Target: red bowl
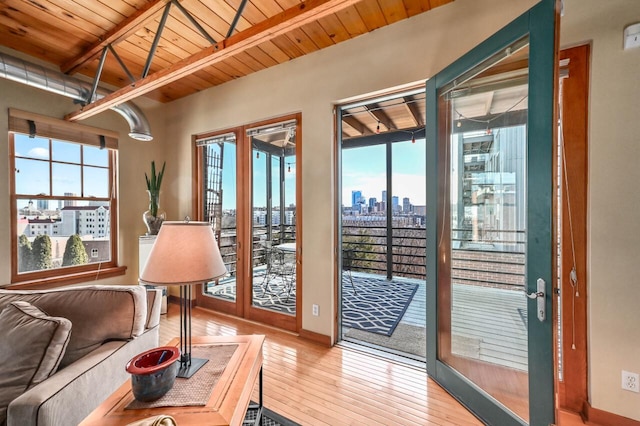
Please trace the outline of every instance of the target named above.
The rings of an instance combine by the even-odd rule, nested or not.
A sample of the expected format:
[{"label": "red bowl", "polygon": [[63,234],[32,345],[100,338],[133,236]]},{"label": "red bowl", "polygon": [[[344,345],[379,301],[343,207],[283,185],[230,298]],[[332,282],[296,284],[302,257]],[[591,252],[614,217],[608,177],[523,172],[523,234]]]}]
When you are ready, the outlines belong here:
[{"label": "red bowl", "polygon": [[165,346],[152,349],[137,355],[128,362],[125,370],[131,374],[140,375],[151,374],[163,369],[178,359],[180,355],[180,351],[177,347],[169,346]]},{"label": "red bowl", "polygon": [[152,349],[137,355],[128,362],[125,370],[131,374],[132,391],[135,399],[144,402],[150,402],[156,400],[164,395],[173,387],[178,369],[178,360],[180,353],[176,347],[167,346]]}]

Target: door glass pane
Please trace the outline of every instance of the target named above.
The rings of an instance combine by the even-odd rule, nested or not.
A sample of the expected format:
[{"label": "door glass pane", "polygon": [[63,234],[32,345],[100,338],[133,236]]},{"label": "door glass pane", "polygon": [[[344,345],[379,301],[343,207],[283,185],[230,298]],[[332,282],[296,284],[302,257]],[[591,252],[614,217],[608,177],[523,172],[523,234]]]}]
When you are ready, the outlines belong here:
[{"label": "door glass pane", "polygon": [[296,315],[296,206],[295,127],[251,135],[252,153],[252,238],[253,242],[252,283],[252,306],[288,315]]},{"label": "door glass pane", "polygon": [[357,272],[385,280],[387,275],[387,246],[386,242],[387,230],[387,164],[386,144],[375,145],[352,148],[343,148],[342,153],[342,249],[348,256],[346,268],[348,273]]},{"label": "door glass pane", "polygon": [[227,276],[204,286],[204,294],[232,302],[236,301],[237,228],[236,223],[236,184],[237,180],[236,159],[236,140],[226,140],[222,142],[211,143],[204,146],[203,164],[204,174],[204,200],[205,220],[212,224],[215,235],[219,242],[220,251],[228,272]]},{"label": "door glass pane", "polygon": [[440,142],[448,165],[446,184],[448,207],[445,223],[439,224],[437,232],[448,232],[450,247],[442,253],[446,263],[445,273],[441,274],[440,285],[450,291],[448,301],[451,310],[441,315],[439,357],[527,422],[529,417],[527,306],[524,291],[525,280],[526,204],[526,151],[528,88],[528,47],[514,49],[487,69],[469,74],[473,76],[441,93],[440,102],[446,109],[446,133]]}]

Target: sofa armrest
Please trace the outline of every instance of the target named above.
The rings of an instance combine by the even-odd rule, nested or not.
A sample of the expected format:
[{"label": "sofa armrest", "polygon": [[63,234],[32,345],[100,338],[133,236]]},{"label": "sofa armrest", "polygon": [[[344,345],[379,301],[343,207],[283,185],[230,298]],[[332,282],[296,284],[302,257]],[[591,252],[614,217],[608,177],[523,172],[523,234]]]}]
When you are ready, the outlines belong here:
[{"label": "sofa armrest", "polygon": [[161,311],[162,297],[162,289],[147,289],[147,319],[145,329],[153,328],[159,325]]},{"label": "sofa armrest", "polygon": [[76,426],[112,393],[131,377],[125,370],[126,363],[135,356],[158,345],[159,328],[155,327],[146,331],[130,341],[114,341],[103,344],[97,349],[28,390],[9,404],[7,415],[7,426]]}]

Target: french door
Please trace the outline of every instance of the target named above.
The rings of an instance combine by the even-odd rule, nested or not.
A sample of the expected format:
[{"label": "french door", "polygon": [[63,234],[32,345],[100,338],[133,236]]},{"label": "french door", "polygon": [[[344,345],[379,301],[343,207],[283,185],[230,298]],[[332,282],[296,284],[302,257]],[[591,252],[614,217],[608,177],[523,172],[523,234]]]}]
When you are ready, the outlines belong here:
[{"label": "french door", "polygon": [[428,319],[427,368],[430,375],[484,421],[496,425],[548,425],[554,422],[554,387],[552,307],[553,249],[552,235],[554,132],[555,32],[555,0],[543,0],[534,7],[427,82],[427,311]]},{"label": "french door", "polygon": [[197,205],[198,219],[210,222],[218,241],[229,274],[217,281],[205,284],[197,296],[197,305],[294,331],[300,329],[299,308],[301,298],[300,213],[299,170],[296,166],[300,151],[300,115],[298,114],[195,137],[198,181]]}]

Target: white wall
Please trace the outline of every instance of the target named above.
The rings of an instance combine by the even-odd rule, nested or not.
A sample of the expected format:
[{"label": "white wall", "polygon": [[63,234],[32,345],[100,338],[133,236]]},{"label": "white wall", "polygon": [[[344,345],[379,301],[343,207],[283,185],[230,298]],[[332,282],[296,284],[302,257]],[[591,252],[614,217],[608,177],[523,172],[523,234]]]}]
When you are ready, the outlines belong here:
[{"label": "white wall", "polygon": [[[148,209],[148,199],[144,177],[144,172],[150,170],[150,160],[163,161],[162,112],[159,108],[160,104],[152,101],[140,100],[135,103],[144,108],[155,138],[154,142],[139,142],[128,137],[129,128],[125,120],[118,114],[112,111],[104,112],[81,123],[119,132],[119,183],[118,187],[119,199],[119,264],[128,267],[126,275],[103,280],[99,280],[101,284],[138,284],[138,237],[147,231],[142,219],[143,212]],[[11,254],[10,221],[5,218],[10,218],[9,174],[8,135],[8,108],[13,108],[62,119],[64,115],[79,108],[70,99],[1,78],[0,79],[0,214],[5,220],[0,220],[0,286],[9,284],[11,279]],[[8,54],[36,63],[43,64],[32,58],[27,58],[7,49],[2,50]],[[177,174],[177,169],[171,170],[168,165],[167,182]]]},{"label": "white wall", "polygon": [[562,22],[561,45],[566,46],[588,42],[592,43],[589,126],[588,227],[588,259],[589,377],[591,406],[640,421],[640,394],[621,390],[621,369],[640,373],[640,280],[637,267],[640,260],[640,197],[638,188],[640,183],[640,48],[623,51],[623,28],[628,24],[640,22],[640,3],[636,0],[565,0],[565,15]]},{"label": "white wall", "polygon": [[[334,288],[334,246],[336,197],[334,175],[335,170],[333,104],[343,99],[414,82],[423,82],[524,11],[537,1],[487,0],[457,0],[451,4],[362,36],[358,38],[171,103],[167,115],[168,158],[177,159],[171,165],[185,171],[193,169],[189,140],[193,134],[226,128],[293,112],[301,112],[303,129],[302,146],[303,238],[302,249],[303,267],[302,312],[304,329],[329,336],[333,336]],[[191,182],[189,173],[181,173],[182,179],[175,188],[181,215],[191,214]],[[312,303],[320,305],[320,317],[310,316]]]}]

